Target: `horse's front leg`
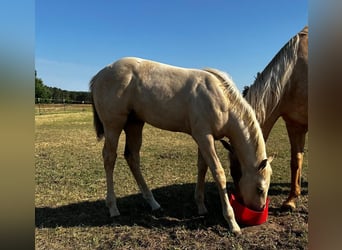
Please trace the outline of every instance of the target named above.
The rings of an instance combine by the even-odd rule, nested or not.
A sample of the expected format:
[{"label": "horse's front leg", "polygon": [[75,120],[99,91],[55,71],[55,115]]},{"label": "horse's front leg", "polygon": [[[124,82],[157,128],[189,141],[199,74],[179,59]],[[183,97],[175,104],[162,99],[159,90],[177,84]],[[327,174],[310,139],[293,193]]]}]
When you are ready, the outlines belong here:
[{"label": "horse's front leg", "polygon": [[195,140],[196,140],[200,150],[202,157],[209,167],[211,171],[218,188],[221,202],[223,215],[228,224],[231,231],[237,234],[241,234],[241,230],[235,219],[235,217],[233,209],[229,202],[228,195],[226,187],[226,179],[224,169],[223,169],[216,153],[213,135],[203,135],[201,136],[194,136]]},{"label": "horse's front leg", "polygon": [[208,212],[206,207],[204,203],[204,196],[205,182],[205,178],[208,167],[204,159],[203,158],[199,148],[198,149],[198,159],[197,163],[198,171],[196,187],[195,192],[195,199],[198,209],[198,213],[199,215],[203,215],[207,213]]}]

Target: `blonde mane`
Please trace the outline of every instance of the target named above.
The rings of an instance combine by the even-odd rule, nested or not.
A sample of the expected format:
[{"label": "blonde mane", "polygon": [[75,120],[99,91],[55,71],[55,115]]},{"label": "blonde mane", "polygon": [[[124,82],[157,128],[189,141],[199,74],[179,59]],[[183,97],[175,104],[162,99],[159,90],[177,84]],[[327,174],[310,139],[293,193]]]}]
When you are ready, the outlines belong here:
[{"label": "blonde mane", "polygon": [[249,129],[249,134],[253,136],[248,139],[255,144],[263,141],[261,128],[256,118],[254,111],[247,101],[244,99],[242,95],[237,88],[231,77],[227,73],[220,71],[216,69],[208,68],[202,69],[216,76],[220,81],[222,85],[222,88],[227,95],[229,99],[229,103],[232,111],[234,112],[238,119],[243,121],[247,129]]},{"label": "blonde mane", "polygon": [[[277,106],[287,85],[289,79],[297,60],[297,55],[300,39],[299,34],[297,34],[286,44],[283,47],[266,67],[263,72],[258,74],[252,86],[250,86],[245,98],[246,98],[255,111],[258,120],[262,125],[266,119],[267,120],[266,114],[270,115]],[[302,32],[308,31],[305,28]]]}]

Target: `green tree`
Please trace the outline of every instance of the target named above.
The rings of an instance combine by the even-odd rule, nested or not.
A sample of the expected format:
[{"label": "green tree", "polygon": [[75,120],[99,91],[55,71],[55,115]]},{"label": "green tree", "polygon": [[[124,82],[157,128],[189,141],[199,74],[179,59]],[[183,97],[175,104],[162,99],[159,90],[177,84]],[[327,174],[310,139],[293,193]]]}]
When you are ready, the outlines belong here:
[{"label": "green tree", "polygon": [[37,104],[37,102],[44,103],[90,103],[92,102],[92,100],[90,92],[80,91],[71,91],[63,90],[59,88],[46,86],[40,78],[37,78],[37,73],[35,70],[35,100]]},{"label": "green tree", "polygon": [[44,84],[42,80],[43,79],[37,78],[37,73],[35,70],[35,101],[38,102],[50,102],[48,101],[51,97],[51,93],[48,87],[44,85]]}]

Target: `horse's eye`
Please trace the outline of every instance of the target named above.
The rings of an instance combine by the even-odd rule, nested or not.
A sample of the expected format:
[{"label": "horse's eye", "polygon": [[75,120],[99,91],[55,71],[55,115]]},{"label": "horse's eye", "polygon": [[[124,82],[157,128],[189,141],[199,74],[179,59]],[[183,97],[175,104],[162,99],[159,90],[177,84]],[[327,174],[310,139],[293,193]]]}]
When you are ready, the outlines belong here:
[{"label": "horse's eye", "polygon": [[260,195],[261,195],[265,192],[264,191],[262,188],[258,187],[257,189],[257,193]]}]

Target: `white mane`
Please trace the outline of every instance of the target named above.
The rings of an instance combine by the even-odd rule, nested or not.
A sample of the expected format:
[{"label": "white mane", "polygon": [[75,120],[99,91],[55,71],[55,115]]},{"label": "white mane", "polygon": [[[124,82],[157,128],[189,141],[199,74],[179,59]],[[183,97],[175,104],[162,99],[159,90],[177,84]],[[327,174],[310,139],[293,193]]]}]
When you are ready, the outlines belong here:
[{"label": "white mane", "polygon": [[262,138],[262,134],[261,129],[259,123],[256,118],[254,111],[247,101],[244,99],[242,95],[237,88],[232,79],[227,73],[220,71],[216,69],[209,68],[205,68],[204,70],[215,75],[219,79],[222,84],[223,89],[229,99],[231,109],[232,109],[239,120],[243,121],[246,127],[250,131],[248,132],[252,137],[248,139],[254,142],[252,143],[259,143]]},{"label": "white mane", "polygon": [[245,98],[246,98],[255,111],[258,121],[262,124],[267,119],[266,115],[270,115],[277,106],[281,98],[295,64],[297,60],[297,52],[300,39],[298,33],[283,47],[266,67],[262,73],[258,73],[257,77],[254,83],[250,86]]}]

